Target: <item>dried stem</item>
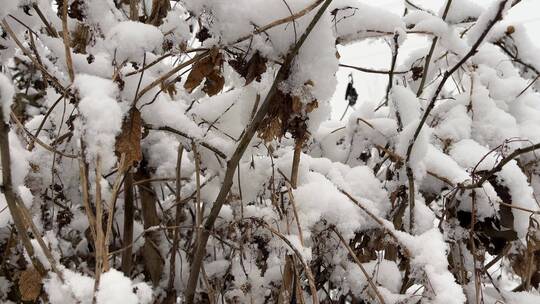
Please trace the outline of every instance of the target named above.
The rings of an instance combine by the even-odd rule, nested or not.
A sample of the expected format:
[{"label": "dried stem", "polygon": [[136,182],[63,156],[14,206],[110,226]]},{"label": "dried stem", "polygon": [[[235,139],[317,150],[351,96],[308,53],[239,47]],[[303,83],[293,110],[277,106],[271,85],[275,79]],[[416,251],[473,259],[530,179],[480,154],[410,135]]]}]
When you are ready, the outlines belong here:
[{"label": "dried stem", "polygon": [[0,109],[0,154],[2,169],[2,188],[9,210],[18,233],[17,233],[30,258],[31,261],[37,271],[44,277],[47,273],[47,272],[41,262],[37,258],[30,240],[27,234],[27,228],[24,223],[23,215],[22,215],[17,202],[17,196],[13,188],[11,173],[11,159],[9,141],[9,126],[5,121],[2,109]]},{"label": "dried stem", "polygon": [[[183,137],[192,141],[198,140],[197,139],[189,135],[188,134],[168,126],[160,126],[160,127],[149,124],[146,124],[145,127],[150,130],[157,130],[169,132]],[[227,159],[227,157],[225,153],[221,151],[217,148],[203,141],[197,141],[199,145],[208,149],[213,152],[221,158],[223,159]]]},{"label": "dried stem", "polygon": [[265,228],[266,228],[286,243],[289,248],[293,251],[298,259],[302,265],[306,274],[310,289],[312,298],[312,303],[316,304],[319,303],[317,293],[317,289],[315,284],[315,280],[310,268],[305,261],[302,255],[286,237],[278,231],[273,228],[265,222],[261,222]]},{"label": "dried stem", "polygon": [[95,167],[95,195],[96,217],[96,225],[95,229],[96,233],[95,248],[95,256],[96,260],[95,271],[94,299],[93,300],[95,304],[96,299],[95,295],[97,291],[103,269],[103,260],[108,258],[103,255],[104,251],[103,247],[104,245],[103,216],[103,209],[101,197],[101,161],[99,155],[97,156]]},{"label": "dried stem", "polygon": [[63,1],[62,10],[62,29],[63,39],[65,51],[66,64],[68,72],[69,77],[72,83],[74,80],[74,73],[70,44],[70,35],[68,26],[67,21],[68,5],[68,1]]},{"label": "dried stem", "polygon": [[130,275],[133,261],[132,254],[132,247],[130,246],[133,242],[134,212],[134,199],[133,180],[133,176],[132,169],[128,169],[124,182],[124,214],[123,237],[122,247],[127,248],[122,253],[122,261],[121,268],[124,274],[129,277]]},{"label": "dried stem", "polygon": [[[179,142],[178,148],[176,170],[176,199],[175,222],[175,226],[179,227],[182,217],[181,191],[181,177],[182,165],[181,167],[183,152],[184,150],[182,145]],[[179,244],[180,234],[180,230],[175,228],[174,232],[172,249],[171,250],[170,264],[169,277],[168,288],[168,292],[172,292],[174,288],[175,272],[176,260],[176,256]],[[196,189],[200,192],[200,186]],[[173,293],[176,295],[176,292]]]},{"label": "dried stem", "polygon": [[341,233],[340,233],[333,227],[332,226],[332,231],[337,235],[341,242],[346,248],[348,250],[349,254],[353,259],[360,269],[366,278],[367,279],[368,283],[373,290],[375,294],[378,299],[379,303],[384,304],[386,304],[385,303],[384,299],[379,291],[377,286],[373,281],[371,277],[367,271],[366,271],[361,262],[356,255],[356,254],[343,237]]},{"label": "dried stem", "polygon": [[[425,83],[428,75],[430,63],[439,38],[438,36],[435,36],[432,41],[432,43],[428,54],[425,60],[425,61],[422,73],[422,78],[418,88],[417,95],[418,98],[422,95]],[[442,18],[443,21],[446,20],[450,7],[452,3],[452,0],[448,0],[446,4],[444,12]]]}]

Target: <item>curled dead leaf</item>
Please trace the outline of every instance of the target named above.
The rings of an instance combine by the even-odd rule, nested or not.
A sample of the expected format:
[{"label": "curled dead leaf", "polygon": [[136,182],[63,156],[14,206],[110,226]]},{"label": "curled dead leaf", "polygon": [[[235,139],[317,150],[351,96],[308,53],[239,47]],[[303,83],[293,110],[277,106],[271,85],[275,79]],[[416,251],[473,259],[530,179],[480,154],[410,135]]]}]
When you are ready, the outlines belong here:
[{"label": "curled dead leaf", "polygon": [[214,71],[214,72],[207,76],[206,79],[203,89],[204,92],[211,96],[215,95],[220,92],[223,88],[225,81],[224,77],[222,76],[220,72],[218,72]]},{"label": "curled dead leaf", "polygon": [[249,84],[254,80],[260,83],[261,79],[261,75],[265,73],[267,69],[266,64],[268,59],[264,58],[257,50],[252,56],[249,61],[245,62],[242,58],[238,58],[234,60],[230,60],[229,63],[234,70],[247,80],[246,81],[245,85]]},{"label": "curled dead leaf", "polygon": [[[142,120],[140,112],[136,108],[132,108],[123,122],[122,130],[116,141],[116,154],[119,156],[125,153],[126,157],[125,166],[127,167],[138,164],[142,159],[141,140],[142,134]],[[121,168],[124,169],[128,168]]]},{"label": "curled dead leaf", "polygon": [[318,102],[317,100],[313,100],[313,101],[306,105],[306,113],[310,113],[311,112],[317,108],[318,108]]},{"label": "curled dead leaf", "polygon": [[190,93],[201,84],[204,79],[206,78],[203,90],[206,93],[210,96],[213,96],[223,89],[224,79],[221,72],[223,61],[222,55],[216,47],[210,51],[210,55],[203,58],[195,63],[184,84],[184,88]]}]

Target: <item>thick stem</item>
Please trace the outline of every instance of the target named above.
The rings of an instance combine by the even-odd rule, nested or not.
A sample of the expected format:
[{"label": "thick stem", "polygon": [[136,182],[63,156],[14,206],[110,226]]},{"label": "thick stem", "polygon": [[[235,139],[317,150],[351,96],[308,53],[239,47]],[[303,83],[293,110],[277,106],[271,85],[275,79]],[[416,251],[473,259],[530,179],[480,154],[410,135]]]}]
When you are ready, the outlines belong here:
[{"label": "thick stem", "polygon": [[[169,273],[168,292],[172,293],[174,289],[175,274],[176,256],[179,245],[180,233],[179,225],[182,220],[182,210],[183,206],[181,203],[181,164],[183,153],[183,148],[182,144],[179,144],[177,157],[176,176],[176,199],[175,222],[175,227],[173,239],[173,245],[171,250],[170,267]],[[176,296],[176,292],[174,292],[174,296]]]},{"label": "thick stem", "polygon": [[11,159],[9,147],[9,127],[7,123],[5,123],[4,116],[2,111],[0,108],[0,153],[2,169],[2,179],[3,183],[2,188],[9,210],[18,233],[18,235],[30,258],[32,263],[38,272],[44,277],[47,273],[47,272],[41,262],[36,258],[34,250],[27,232],[27,227],[25,226],[23,217],[17,203],[17,196],[13,189],[11,173]]},{"label": "thick stem", "polygon": [[127,172],[124,183],[124,214],[123,237],[123,245],[124,250],[122,254],[122,263],[121,268],[124,274],[129,277],[131,270],[133,261],[132,256],[133,229],[134,221],[134,206],[133,183],[133,174],[131,170]]}]

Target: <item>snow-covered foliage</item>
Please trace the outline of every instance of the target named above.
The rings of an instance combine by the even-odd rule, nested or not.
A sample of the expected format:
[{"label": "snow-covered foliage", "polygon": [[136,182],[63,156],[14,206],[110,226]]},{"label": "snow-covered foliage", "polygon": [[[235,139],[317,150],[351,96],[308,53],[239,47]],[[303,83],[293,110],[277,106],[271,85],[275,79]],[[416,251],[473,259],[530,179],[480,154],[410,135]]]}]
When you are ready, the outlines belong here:
[{"label": "snow-covered foliage", "polygon": [[[486,10],[471,0],[446,0],[438,12],[427,11],[407,1],[403,17],[353,0],[190,0],[178,1],[34,0],[0,1],[0,151],[2,157],[0,207],[0,303],[29,301],[57,303],[466,303],[539,303],[540,265],[540,177],[537,151],[540,147],[540,54],[520,25],[505,23],[505,15],[521,1],[495,0]],[[336,46],[377,39],[387,41],[394,57],[389,71],[370,71],[389,75],[385,99],[364,101],[343,121],[330,117],[340,61]],[[399,49],[412,34],[426,37],[429,43],[396,65]]]}]

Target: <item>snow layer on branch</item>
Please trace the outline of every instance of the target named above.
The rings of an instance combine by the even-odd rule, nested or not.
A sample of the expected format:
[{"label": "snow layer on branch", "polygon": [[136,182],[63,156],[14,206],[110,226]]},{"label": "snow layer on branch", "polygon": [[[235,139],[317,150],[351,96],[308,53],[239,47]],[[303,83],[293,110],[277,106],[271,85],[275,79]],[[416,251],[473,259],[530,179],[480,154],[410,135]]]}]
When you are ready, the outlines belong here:
[{"label": "snow layer on branch", "polygon": [[[135,283],[115,269],[112,269],[102,275],[96,295],[97,304],[114,304],[118,303],[133,304],[147,304],[152,302],[152,290],[146,283]],[[92,303],[94,294],[94,278],[77,273],[67,269],[62,270],[64,282],[60,281],[56,274],[51,274],[51,277],[44,282],[44,287],[52,304],[68,304],[75,303],[88,304]]]},{"label": "snow layer on branch", "polygon": [[198,126],[194,121],[185,114],[187,106],[180,100],[172,101],[166,98],[158,98],[155,102],[144,107],[141,113],[145,122],[151,124],[158,126],[169,126],[185,133],[197,139],[203,138],[204,133],[203,129]]},{"label": "snow layer on branch", "polygon": [[187,23],[184,19],[188,16],[185,10],[179,6],[175,5],[173,9],[169,11],[160,28],[165,36],[164,38],[170,41],[175,45],[179,45],[186,42],[190,37],[190,32],[189,27]]},{"label": "snow layer on branch", "polygon": [[[93,59],[92,63],[89,63],[88,58],[88,54],[71,53],[74,70],[81,74],[88,74],[106,78],[113,74],[111,62],[111,56],[101,48],[94,49],[89,47],[92,53]],[[65,58],[65,47],[62,39],[46,36],[42,36],[40,40],[46,48],[39,48],[41,57],[44,58],[52,53],[59,58]],[[64,69],[68,68],[64,59],[56,61],[56,66]]]},{"label": "snow layer on branch", "polygon": [[389,12],[386,10],[361,3],[357,1],[347,0],[334,1],[330,8],[333,16],[334,31],[336,32],[337,42],[341,44],[347,44],[360,41],[372,37],[377,37],[388,33],[392,34],[398,30],[405,32],[405,25],[400,16]]},{"label": "snow layer on branch", "polygon": [[[470,0],[452,0],[452,2],[446,18],[447,22],[455,24],[460,23],[473,21],[477,19],[481,15],[484,10],[482,7]],[[442,16],[447,5],[447,0],[441,8],[438,15]]]},{"label": "snow layer on branch", "polygon": [[516,49],[517,57],[525,63],[532,66],[537,70],[540,70],[540,49],[531,39],[524,24],[516,24],[514,23],[510,24],[506,22],[502,22],[494,28],[493,33],[490,37],[492,42],[495,42],[500,39],[506,44],[505,48],[511,50]]},{"label": "snow layer on branch", "polygon": [[442,235],[436,227],[424,233],[415,237],[400,231],[393,231],[398,237],[399,241],[407,247],[413,256],[411,261],[417,277],[423,271],[427,277],[431,291],[427,293],[430,300],[429,303],[436,304],[464,304],[466,299],[462,289],[448,269],[448,262],[447,255],[448,247],[444,240]]},{"label": "snow layer on branch", "polygon": [[210,123],[225,133],[238,139],[245,127],[250,122],[253,107],[257,98],[257,94],[261,92],[257,91],[256,83],[240,89],[235,89],[212,97],[204,98],[192,108],[191,112],[207,122]]},{"label": "snow layer on branch", "polygon": [[[445,178],[452,183],[452,187],[460,183],[463,183],[471,179],[470,174],[451,157],[444,153],[434,146],[430,145],[425,160],[426,170],[440,177]],[[477,199],[476,203],[477,207],[477,217],[481,220],[487,217],[493,216],[498,209],[497,205],[494,206],[493,202],[497,200],[497,194],[489,182],[483,185],[484,191],[477,192]],[[462,197],[462,201],[459,205],[459,210],[472,211],[472,203],[469,195],[467,195]]]},{"label": "snow layer on branch", "polygon": [[116,95],[118,94],[116,85],[110,80],[90,75],[78,74],[75,79],[74,85],[78,90],[81,97],[79,105],[79,109],[83,118],[83,124],[80,131],[86,144],[87,155],[91,160],[95,160],[98,154],[101,158],[103,169],[107,169],[112,167],[116,160],[114,152],[115,146],[115,139],[121,128],[124,113],[116,100]]},{"label": "snow layer on branch", "polygon": [[472,127],[472,120],[469,116],[467,110],[467,106],[470,102],[468,93],[456,96],[456,100],[451,100],[444,103],[434,109],[433,114],[439,117],[440,121],[434,129],[434,134],[439,138],[446,140],[457,141],[470,138]]},{"label": "snow layer on branch", "polygon": [[[470,45],[472,45],[478,41],[483,33],[487,30],[488,26],[497,18],[497,15],[502,5],[502,16],[504,17],[510,8],[513,1],[509,0],[497,0],[492,3],[489,8],[482,13],[479,17],[477,21],[474,25],[469,31],[467,35],[467,39]],[[489,40],[490,34],[483,40],[485,41]],[[492,35],[494,31],[490,31]]]},{"label": "snow layer on branch", "polygon": [[161,31],[157,27],[139,22],[129,21],[123,21],[114,26],[106,35],[105,44],[111,56],[115,58],[117,62],[121,63],[125,61],[134,61],[138,62],[142,61],[143,56],[145,52],[151,52],[155,50],[161,49],[164,37]]},{"label": "snow layer on branch", "polygon": [[403,125],[408,125],[419,117],[420,117],[420,103],[415,94],[408,88],[403,87],[398,85],[393,88],[391,93],[392,103],[394,107],[393,112],[398,112],[402,121]]},{"label": "snow layer on branch", "polygon": [[538,118],[540,115],[540,94],[536,93],[525,93],[510,104],[509,112],[515,117],[519,125],[520,131],[520,137],[529,139],[532,142],[540,142],[540,135],[538,131],[540,128],[540,122]]},{"label": "snow layer on branch", "polygon": [[[515,160],[512,160],[505,165],[501,171],[496,174],[497,182],[507,187],[512,201],[510,202],[503,202],[531,210],[537,210],[538,208],[533,196],[533,190],[529,185],[527,178],[520,169]],[[490,153],[489,149],[472,140],[463,140],[453,145],[450,155],[464,168],[472,168],[477,166],[477,171],[492,169],[500,159],[495,153]],[[512,208],[512,212],[514,216],[514,228],[519,237],[524,237],[528,230],[530,213],[516,208]]]},{"label": "snow layer on branch", "polygon": [[403,18],[405,23],[407,24],[407,28],[411,28],[417,31],[421,31],[432,32],[441,37],[449,28],[446,22],[439,17],[424,11],[417,10],[409,13]]},{"label": "snow layer on branch", "polygon": [[506,104],[495,100],[491,99],[490,95],[490,91],[479,82],[475,80],[473,92],[471,95],[472,110],[474,114],[472,124],[472,137],[481,144],[486,145],[492,148],[496,147],[504,142],[508,139],[519,137],[519,130],[515,118],[505,111]]},{"label": "snow layer on branch", "polygon": [[[114,5],[113,1],[105,0],[93,0],[91,1],[86,1],[85,3],[87,7],[86,11],[89,23],[98,28],[100,31],[105,32],[109,29],[113,27],[119,20],[123,20],[124,16]],[[60,26],[56,28],[61,28],[61,24],[59,24]]]},{"label": "snow layer on branch", "polygon": [[[309,113],[308,129],[311,133],[318,128],[321,122],[330,118],[331,109],[328,101],[332,96],[337,84],[337,80],[335,76],[338,69],[339,62],[336,57],[335,38],[334,34],[331,29],[332,25],[329,14],[324,14],[314,28],[303,45],[295,59],[291,70],[291,74],[287,81],[287,92],[291,92],[294,96],[299,96],[301,101],[306,104],[316,99],[318,106],[312,113]],[[313,13],[305,17],[306,21],[312,19]]]},{"label": "snow layer on branch", "polygon": [[[305,232],[304,237],[310,237],[306,231],[312,231],[311,227],[322,218],[330,224],[334,224],[343,234],[346,238],[352,236],[354,231],[367,229],[373,226],[372,220],[339,191],[338,186],[357,198],[374,213],[381,216],[390,208],[385,193],[380,182],[369,168],[365,166],[359,166],[352,168],[339,163],[333,163],[326,159],[320,159],[312,158],[306,155],[302,157],[301,162],[305,164],[299,169],[299,187],[293,191],[303,231]],[[290,169],[282,168],[283,161],[279,161],[278,165],[285,174],[290,174]],[[282,160],[291,159],[292,154],[285,154]]]},{"label": "snow layer on branch", "polygon": [[[401,282],[401,274],[395,262],[383,259],[379,261],[377,260],[362,264],[366,271],[370,276],[374,274],[373,278],[374,283],[380,284],[383,287],[395,294],[399,293]],[[368,286],[368,282],[365,276],[362,272],[357,264],[352,262],[347,262],[347,267],[344,268],[347,272],[345,277],[349,282],[351,291],[357,296],[360,296],[362,291],[366,288],[372,288]]]},{"label": "snow layer on branch", "polygon": [[[428,150],[430,135],[432,131],[428,126],[424,126],[421,130],[417,137],[411,150],[409,164],[413,170],[417,178],[424,175],[423,172],[422,162]],[[396,150],[401,157],[406,157],[408,148],[414,137],[414,134],[419,124],[420,119],[416,119],[405,126],[403,130],[399,135],[397,139]]]}]

